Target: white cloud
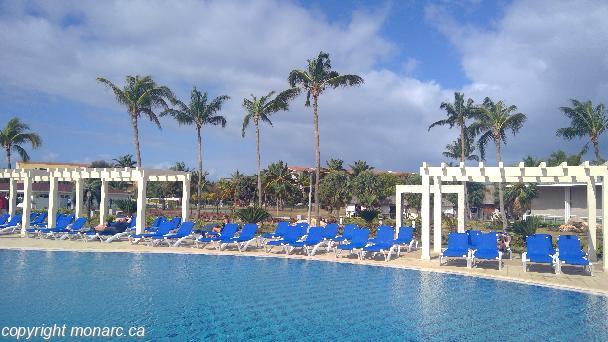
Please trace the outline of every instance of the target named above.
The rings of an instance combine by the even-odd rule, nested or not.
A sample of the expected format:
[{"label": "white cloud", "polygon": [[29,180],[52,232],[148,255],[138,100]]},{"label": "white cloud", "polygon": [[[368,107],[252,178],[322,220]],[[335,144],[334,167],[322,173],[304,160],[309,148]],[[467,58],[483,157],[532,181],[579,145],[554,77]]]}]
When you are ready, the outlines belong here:
[{"label": "white cloud", "polygon": [[[428,7],[427,15],[452,41],[462,54],[462,65],[467,77],[472,81],[463,89],[467,95],[479,100],[486,96],[504,100],[519,107],[528,117],[528,122],[515,140],[511,138],[506,150],[510,159],[517,159],[528,153],[544,156],[559,148],[577,152],[585,142],[568,143],[554,136],[556,129],[568,124],[558,107],[570,104],[568,99],[574,98],[604,102],[608,101],[608,80],[605,76],[608,72],[608,23],[608,3],[593,1],[516,1],[505,9],[504,16],[496,22],[494,29],[485,29],[460,23],[450,17],[439,7]],[[608,155],[608,139],[603,139],[603,144]]]}]

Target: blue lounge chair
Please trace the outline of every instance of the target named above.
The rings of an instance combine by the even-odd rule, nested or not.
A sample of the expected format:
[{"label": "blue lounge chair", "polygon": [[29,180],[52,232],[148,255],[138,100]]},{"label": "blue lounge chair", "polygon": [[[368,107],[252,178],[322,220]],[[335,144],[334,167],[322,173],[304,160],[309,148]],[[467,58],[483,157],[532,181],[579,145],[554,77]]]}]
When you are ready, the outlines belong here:
[{"label": "blue lounge chair", "polygon": [[369,244],[365,247],[363,249],[361,253],[361,259],[364,258],[366,253],[371,253],[373,258],[380,252],[384,257],[385,261],[389,261],[394,249],[395,245],[396,246],[394,238],[394,231],[392,227],[388,226],[381,226],[377,228],[377,233],[375,238],[368,240],[373,244]]},{"label": "blue lounge chair", "polygon": [[151,233],[136,234],[132,234],[128,236],[129,242],[132,244],[137,244],[142,241],[146,240],[150,240],[155,237],[161,237],[165,235],[170,233],[171,230],[175,229],[174,223],[170,222],[163,221],[155,232]]},{"label": "blue lounge chair", "polygon": [[448,247],[441,252],[440,259],[440,265],[445,264],[450,259],[465,259],[467,263],[467,267],[471,266],[470,265],[469,252],[469,237],[467,233],[450,233],[448,236]]},{"label": "blue lounge chair", "polygon": [[290,226],[289,222],[283,221],[277,223],[275,227],[275,231],[272,233],[267,233],[261,234],[258,238],[258,244],[259,246],[265,244],[265,242],[269,240],[282,238],[289,228]]},{"label": "blue lounge chair", "polygon": [[173,246],[175,247],[179,245],[179,242],[183,241],[183,239],[188,238],[191,234],[194,227],[194,223],[190,221],[186,221],[180,225],[179,229],[174,233],[170,233],[160,236],[155,236],[151,237],[150,245],[155,246],[159,245],[164,242],[167,246],[171,246],[171,241],[176,241]]},{"label": "blue lounge chair", "polygon": [[314,255],[319,247],[324,243],[324,234],[326,228],[320,227],[313,227],[309,229],[308,233],[303,240],[288,243],[287,254],[288,254],[297,248],[299,248],[309,256]]},{"label": "blue lounge chair", "polygon": [[2,225],[6,223],[7,223],[8,220],[10,216],[9,214],[3,214],[1,215],[0,216],[0,225]]},{"label": "blue lounge chair", "polygon": [[203,235],[194,241],[197,248],[202,246],[204,248],[207,244],[214,243],[220,244],[218,243],[223,240],[225,241],[230,239],[234,237],[239,228],[239,225],[235,223],[227,223],[223,228],[221,232],[216,236],[206,237]]},{"label": "blue lounge chair", "polygon": [[401,247],[403,246],[407,247],[408,252],[411,252],[412,248],[416,243],[414,235],[414,228],[410,226],[400,227],[397,239],[395,239],[395,243],[397,246],[397,256],[400,256]]},{"label": "blue lounge chair", "polygon": [[2,225],[0,225],[0,233],[12,233],[20,226],[21,222],[21,215],[13,215],[8,222]]},{"label": "blue lounge chair", "polygon": [[80,231],[85,225],[87,221],[87,219],[83,217],[81,217],[77,219],[71,224],[69,224],[62,228],[58,227],[54,229],[51,229],[46,235],[50,238],[54,238],[56,239],[61,238],[67,233],[73,231]]},{"label": "blue lounge chair", "polygon": [[[40,238],[47,237],[51,237],[50,233],[55,232],[53,231],[59,232],[67,228],[70,223],[71,225],[74,215],[62,215],[58,216],[54,227],[44,228],[35,228],[33,233]],[[29,233],[29,228],[28,231]]]},{"label": "blue lounge chair", "polygon": [[31,227],[46,226],[46,224],[47,212],[43,212],[36,216],[36,218],[34,220],[30,221],[30,225]]},{"label": "blue lounge chair", "polygon": [[468,237],[468,245],[469,249],[476,249],[479,245],[481,243],[482,235],[483,233],[479,230],[467,230],[466,233]]},{"label": "blue lounge chair", "polygon": [[297,226],[290,226],[282,239],[277,240],[273,240],[266,242],[265,247],[267,253],[271,251],[274,246],[278,246],[283,248],[286,253],[288,253],[288,248],[290,243],[294,243],[302,238],[306,233],[306,226],[301,226],[295,225]]},{"label": "blue lounge chair", "polygon": [[157,216],[153,221],[149,227],[145,227],[144,231],[149,232],[153,232],[157,230],[161,223],[167,221],[165,217],[163,216]]},{"label": "blue lounge chair", "polygon": [[557,252],[557,256],[560,273],[562,264],[566,265],[583,267],[591,276],[592,274],[592,263],[588,259],[587,254],[582,250],[580,241],[578,237],[574,235],[560,235],[557,242],[558,251]]},{"label": "blue lounge chair", "polygon": [[323,235],[323,242],[321,246],[326,245],[327,247],[327,252],[329,252],[332,246],[332,243],[334,239],[338,237],[339,224],[335,223],[329,223],[331,224],[327,224],[324,228]]},{"label": "blue lounge chair", "polygon": [[356,253],[361,260],[362,256],[362,250],[368,243],[370,232],[369,228],[364,228],[360,229],[356,229],[352,235],[351,240],[350,238],[350,243],[338,245],[336,248],[335,256],[338,257],[341,251],[348,251],[349,254]]},{"label": "blue lounge chair", "polygon": [[524,272],[527,272],[527,267],[529,263],[548,264],[552,266],[556,274],[559,273],[559,262],[555,251],[552,246],[552,240],[550,235],[541,234],[526,237],[526,252],[522,253],[522,261]]},{"label": "blue lounge chair", "polygon": [[342,234],[333,238],[329,241],[328,242],[328,253],[330,249],[330,248],[341,243],[344,243],[351,240],[354,233],[358,228],[359,227],[355,224],[347,224],[343,226]]},{"label": "blue lounge chair", "polygon": [[219,245],[219,249],[221,250],[233,244],[236,245],[239,252],[245,251],[251,243],[257,240],[256,235],[258,227],[256,223],[248,223],[243,226],[243,228],[238,237],[234,237],[229,239],[220,240]]},{"label": "blue lounge chair", "polygon": [[472,250],[471,255],[471,266],[475,268],[477,260],[498,260],[498,269],[501,270],[502,268],[502,252],[498,250],[497,233],[495,232],[490,232],[481,234],[479,242],[476,249]]}]

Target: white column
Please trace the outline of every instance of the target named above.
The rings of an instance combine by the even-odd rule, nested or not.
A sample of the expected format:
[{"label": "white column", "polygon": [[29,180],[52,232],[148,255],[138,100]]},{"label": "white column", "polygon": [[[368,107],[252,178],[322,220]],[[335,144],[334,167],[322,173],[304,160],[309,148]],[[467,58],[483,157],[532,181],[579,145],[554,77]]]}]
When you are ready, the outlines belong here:
[{"label": "white column", "polygon": [[398,236],[400,227],[402,226],[402,215],[403,211],[402,206],[402,194],[399,188],[399,186],[396,186],[395,204],[396,216],[396,224],[395,222],[396,228],[395,226],[397,236]]},{"label": "white column", "polygon": [[421,238],[422,250],[421,259],[426,260],[430,260],[430,207],[430,191],[429,187],[430,179],[428,175],[422,175],[422,188],[421,211]]},{"label": "white column", "polygon": [[571,208],[571,187],[565,185],[564,190],[564,223],[568,222],[570,218]]},{"label": "white column", "polygon": [[14,179],[10,179],[9,182],[9,205],[8,212],[11,217],[15,215],[17,202],[17,181]]},{"label": "white column", "polygon": [[24,179],[24,184],[23,189],[24,191],[23,196],[23,203],[22,218],[21,222],[22,224],[21,235],[24,236],[26,235],[26,229],[28,229],[30,225],[30,220],[29,218],[31,210],[32,183],[31,179],[29,176]]},{"label": "white column", "polygon": [[83,213],[84,206],[83,205],[83,180],[78,178],[75,182],[75,214],[76,218],[86,216]]},{"label": "white column", "polygon": [[608,181],[608,177],[604,175],[602,186],[602,233],[604,250],[603,255],[603,269],[605,272],[608,271],[608,251],[606,246],[608,246],[608,187],[607,183]]},{"label": "white column", "polygon": [[457,205],[458,209],[457,218],[457,222],[458,228],[457,229],[459,233],[464,233],[465,231],[465,195],[464,197],[466,183],[463,183],[462,187],[459,189],[458,194],[458,203]]},{"label": "white column", "polygon": [[99,207],[100,217],[100,224],[104,224],[106,222],[106,218],[108,215],[108,182],[102,178],[101,183],[101,191]]},{"label": "white column", "polygon": [[442,210],[441,198],[442,200],[441,191],[441,182],[439,177],[434,177],[433,192],[433,202],[434,208],[433,223],[434,227],[433,231],[434,235],[433,240],[433,249],[434,253],[441,253],[441,239],[442,227],[441,216]]},{"label": "white column", "polygon": [[190,208],[190,177],[186,175],[183,181],[182,198],[182,222],[186,222],[189,218]]},{"label": "white column", "polygon": [[587,184],[587,196],[588,218],[588,249],[589,257],[590,261],[597,261],[596,248],[597,244],[596,239],[596,201],[595,180],[591,177]]},{"label": "white column", "polygon": [[49,180],[48,206],[48,218],[47,216],[48,227],[56,227],[57,210],[58,198],[58,180],[54,177],[50,177]]},{"label": "white column", "polygon": [[145,213],[146,211],[146,194],[147,180],[142,172],[141,178],[137,181],[138,187],[137,201],[136,216],[136,233],[139,234],[145,233],[144,232],[146,221]]}]

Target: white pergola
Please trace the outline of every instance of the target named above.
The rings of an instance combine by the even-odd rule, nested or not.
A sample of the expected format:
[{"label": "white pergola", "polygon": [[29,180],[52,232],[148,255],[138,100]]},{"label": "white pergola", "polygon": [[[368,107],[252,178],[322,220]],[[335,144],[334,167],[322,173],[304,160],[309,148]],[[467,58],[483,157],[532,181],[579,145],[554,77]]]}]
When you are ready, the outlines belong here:
[{"label": "white pergola", "polygon": [[[397,208],[401,208],[401,194],[405,192],[418,192],[422,194],[421,207],[421,229],[422,259],[430,261],[430,194],[434,193],[434,252],[439,254],[441,246],[441,194],[454,190],[441,182],[515,183],[564,184],[587,183],[588,237],[588,253],[591,261],[597,261],[596,249],[597,245],[596,212],[596,185],[601,181],[602,186],[601,195],[602,208],[606,208],[603,204],[608,203],[608,189],[605,185],[608,180],[608,165],[590,165],[588,161],[578,166],[569,166],[565,163],[554,167],[548,167],[543,163],[536,167],[525,167],[523,162],[516,166],[506,166],[501,162],[497,167],[488,167],[481,163],[475,167],[466,166],[462,163],[456,167],[448,167],[444,162],[438,167],[432,167],[424,163],[420,169],[420,174],[422,178],[422,185],[397,185],[396,190],[396,200]],[[464,230],[463,213],[464,196],[459,193],[458,215],[459,219],[459,231]],[[603,268],[608,271],[608,253],[603,252]],[[602,222],[608,222],[608,210],[602,209]],[[604,245],[608,240],[608,229],[602,227]],[[401,225],[402,213],[399,209],[397,217],[397,227]]]},{"label": "white pergola", "polygon": [[9,215],[14,215],[16,211],[17,190],[16,183],[23,182],[23,209],[21,234],[24,235],[30,224],[29,219],[31,208],[32,182],[49,182],[48,227],[55,227],[58,199],[58,181],[74,182],[76,195],[75,206],[75,217],[82,217],[84,208],[83,201],[83,180],[88,179],[101,179],[100,214],[100,224],[104,223],[108,213],[108,182],[114,181],[133,182],[137,183],[137,206],[136,213],[137,217],[136,228],[136,233],[144,233],[146,218],[145,214],[147,182],[154,181],[164,182],[171,181],[181,181],[183,185],[182,206],[182,221],[188,220],[189,212],[190,184],[191,174],[187,172],[139,168],[82,168],[76,169],[54,168],[44,170],[26,169],[0,169],[0,178],[9,179]]}]

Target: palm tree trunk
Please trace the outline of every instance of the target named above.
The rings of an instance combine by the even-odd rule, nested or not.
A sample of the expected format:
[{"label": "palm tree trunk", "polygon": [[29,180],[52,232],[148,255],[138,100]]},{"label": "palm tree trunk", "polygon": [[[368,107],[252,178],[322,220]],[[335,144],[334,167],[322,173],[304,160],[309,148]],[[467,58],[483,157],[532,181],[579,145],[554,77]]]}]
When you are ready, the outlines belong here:
[{"label": "palm tree trunk", "polygon": [[202,151],[202,140],[200,130],[201,132],[201,127],[197,126],[196,130],[198,147],[198,172],[199,172],[197,188],[197,199],[196,203],[197,207],[197,218],[200,218],[200,206],[201,190],[203,174]]},{"label": "palm tree trunk", "polygon": [[[507,227],[507,219],[505,210],[504,199],[504,195],[503,186],[502,182],[498,184],[499,190],[499,209],[501,214],[501,218],[502,222],[503,232],[506,233]],[[501,154],[501,142],[500,138],[495,138],[496,150],[496,155],[497,163],[501,162],[502,161]]]},{"label": "palm tree trunk", "polygon": [[6,149],[7,160],[7,164],[9,170],[10,169],[12,168],[11,161],[11,152],[10,147]]},{"label": "palm tree trunk", "polygon": [[599,148],[599,144],[597,138],[592,138],[592,142],[593,144],[596,161],[597,162],[599,163],[601,159],[600,154]]},{"label": "palm tree trunk", "polygon": [[319,139],[318,116],[318,95],[313,95],[313,110],[314,132],[315,151],[316,163],[316,176],[314,188],[315,208],[316,225],[319,225],[320,219],[319,189],[320,173],[320,144]]},{"label": "palm tree trunk", "polygon": [[261,177],[260,144],[260,135],[259,124],[257,120],[255,121],[256,131],[256,146],[257,168],[257,176],[258,198],[258,207],[262,208],[262,190]]},{"label": "palm tree trunk", "polygon": [[[463,182],[464,188],[464,194],[463,192],[464,200],[464,216],[463,221],[466,227],[466,225],[469,211],[468,209],[469,205],[468,204],[468,193],[467,186],[466,182]],[[466,158],[465,153],[465,128],[464,124],[460,126],[461,130],[460,134],[461,138],[461,162],[464,163]]]},{"label": "palm tree trunk", "polygon": [[142,167],[142,162],[141,157],[139,140],[138,133],[138,126],[137,117],[135,113],[130,113],[131,115],[131,121],[134,133],[134,144],[136,152],[136,157],[137,165],[138,167]]}]

